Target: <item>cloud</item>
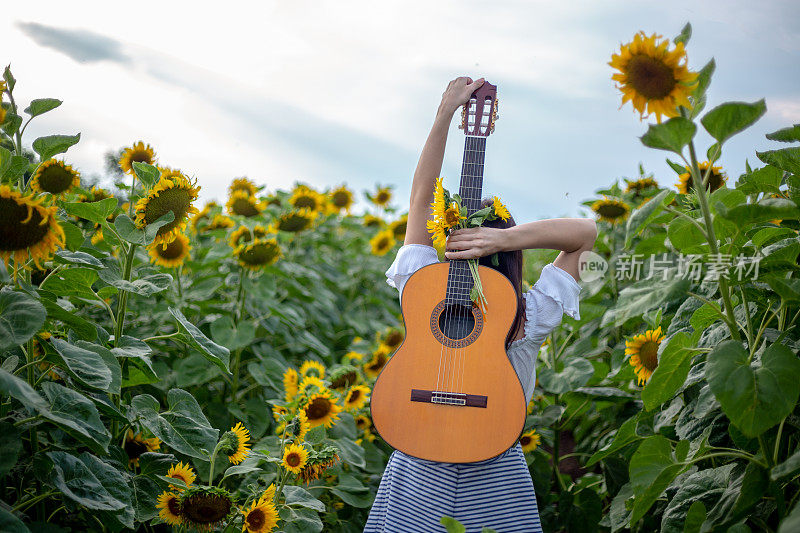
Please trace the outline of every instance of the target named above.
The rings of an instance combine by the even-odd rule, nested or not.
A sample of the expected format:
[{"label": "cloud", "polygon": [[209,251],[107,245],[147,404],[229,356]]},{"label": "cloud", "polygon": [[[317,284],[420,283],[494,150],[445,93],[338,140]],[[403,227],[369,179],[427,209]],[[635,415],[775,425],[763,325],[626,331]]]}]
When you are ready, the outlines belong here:
[{"label": "cloud", "polygon": [[100,34],[85,30],[59,28],[33,22],[17,22],[16,25],[27,35],[41,46],[51,48],[66,55],[76,61],[82,63],[88,63],[104,61],[111,61],[123,64],[130,62],[130,58],[122,51],[122,46],[120,42]]}]

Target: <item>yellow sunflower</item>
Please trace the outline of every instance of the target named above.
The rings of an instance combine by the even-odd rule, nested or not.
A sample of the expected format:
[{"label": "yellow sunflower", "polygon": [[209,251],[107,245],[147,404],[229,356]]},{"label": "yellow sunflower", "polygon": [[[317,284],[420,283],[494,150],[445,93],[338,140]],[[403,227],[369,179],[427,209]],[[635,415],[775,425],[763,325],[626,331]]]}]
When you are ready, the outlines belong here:
[{"label": "yellow sunflower", "polygon": [[657,122],[661,124],[661,116],[674,117],[679,115],[678,106],[693,107],[688,97],[696,86],[698,73],[689,71],[686,65],[687,58],[683,42],[676,43],[674,50],[668,51],[669,39],[659,42],[662,36],[655,34],[648,37],[641,31],[634,36],[632,42],[621,45],[619,54],[613,54],[609,65],[619,71],[611,77],[623,94],[621,107],[630,100],[635,110],[640,112],[640,121],[651,113],[656,115]]},{"label": "yellow sunflower", "polygon": [[134,434],[132,430],[128,429],[123,447],[129,459],[129,466],[138,466],[139,462],[139,458],[143,453],[156,451],[160,449],[161,440],[156,437],[144,438],[141,433]]},{"label": "yellow sunflower", "polygon": [[241,226],[231,233],[229,240],[229,245],[235,250],[239,245],[252,240],[261,238],[267,236],[267,229],[261,225],[256,225],[252,230],[245,226]]},{"label": "yellow sunflower", "polygon": [[239,421],[230,431],[235,437],[235,446],[232,446],[232,451],[227,454],[230,462],[235,465],[238,464],[244,460],[250,452],[248,443],[250,438],[248,430]]},{"label": "yellow sunflower", "polygon": [[295,430],[293,434],[296,442],[302,443],[304,441],[305,437],[310,429],[310,423],[304,411],[300,410],[295,419]]},{"label": "yellow sunflower", "polygon": [[307,360],[303,362],[300,368],[300,375],[304,377],[311,375],[320,378],[325,378],[325,366],[321,363],[317,361],[311,360]]},{"label": "yellow sunflower", "polygon": [[395,246],[396,242],[391,228],[376,234],[370,241],[371,248],[374,255],[382,256]]},{"label": "yellow sunflower", "polygon": [[393,221],[389,226],[389,229],[392,233],[394,238],[398,240],[404,240],[407,230],[408,214],[406,213],[397,220]]},{"label": "yellow sunflower", "polygon": [[641,193],[641,192],[651,188],[658,188],[658,184],[655,179],[650,177],[646,177],[631,181],[626,179],[627,187],[626,185],[625,193]]},{"label": "yellow sunflower", "polygon": [[350,351],[344,356],[349,362],[358,361],[364,360],[363,359],[365,354],[354,351]]},{"label": "yellow sunflower", "polygon": [[374,204],[381,207],[386,207],[392,199],[392,192],[391,187],[379,187],[374,194],[368,196],[368,199]]},{"label": "yellow sunflower", "polygon": [[173,268],[182,266],[187,258],[192,247],[189,242],[189,238],[184,234],[180,232],[173,241],[165,245],[152,244],[147,247],[151,262],[169,268]]},{"label": "yellow sunflower", "polygon": [[102,241],[103,243],[103,237],[102,226],[98,225],[96,225],[96,229],[92,236],[90,240],[92,245],[98,246]]},{"label": "yellow sunflower", "polygon": [[328,429],[332,426],[334,421],[338,419],[338,413],[342,411],[341,407],[337,405],[338,399],[331,397],[330,391],[325,391],[311,396],[303,407],[303,410],[312,428],[324,424]]},{"label": "yellow sunflower", "polygon": [[254,182],[250,180],[246,177],[243,177],[234,179],[229,187],[229,195],[231,195],[235,192],[239,191],[243,191],[249,196],[254,196],[258,192],[258,188]]},{"label": "yellow sunflower", "polygon": [[353,203],[353,193],[344,185],[340,186],[329,193],[329,203],[333,211],[338,213],[344,210],[349,214]]},{"label": "yellow sunflower", "polygon": [[643,334],[637,335],[630,339],[626,340],[626,345],[625,354],[631,356],[629,361],[638,377],[638,384],[640,385],[647,382],[658,365],[658,361],[657,354],[659,347],[665,336],[661,334],[661,328],[659,327],[654,330],[648,330]]},{"label": "yellow sunflower", "polygon": [[344,403],[345,408],[349,410],[358,410],[366,404],[370,391],[369,387],[362,385],[357,385],[352,387],[345,398]]},{"label": "yellow sunflower", "polygon": [[234,215],[248,217],[253,217],[261,214],[265,208],[264,204],[255,197],[242,190],[237,190],[232,192],[226,205],[227,210],[230,215]]},{"label": "yellow sunflower", "polygon": [[390,353],[400,346],[404,338],[403,332],[399,329],[394,327],[390,327],[386,332],[383,338],[378,337],[378,341],[382,343],[386,346],[387,352]]},{"label": "yellow sunflower", "polygon": [[239,246],[233,251],[240,265],[252,271],[258,271],[277,262],[282,255],[281,249],[276,239],[272,238],[265,239],[261,238]]},{"label": "yellow sunflower", "polygon": [[366,227],[381,227],[386,223],[381,217],[375,216],[371,214],[365,214],[363,218],[363,225]]},{"label": "yellow sunflower", "polygon": [[[706,184],[706,191],[713,192],[723,186],[727,180],[726,174],[722,171],[720,166],[712,166],[710,172],[708,170],[710,164],[708,160],[698,164],[701,179],[708,173]],[[694,183],[691,174],[691,168],[685,165],[686,172],[679,175],[678,181],[675,185],[681,194],[687,194],[694,189]]]},{"label": "yellow sunflower", "polygon": [[59,247],[65,247],[65,234],[57,219],[57,206],[44,207],[41,204],[45,197],[35,199],[33,195],[24,196],[5,185],[0,185],[0,255],[7,268],[11,258],[20,266],[31,259],[39,270],[43,270],[41,263],[48,260]]},{"label": "yellow sunflower", "polygon": [[326,390],[325,384],[323,380],[317,377],[313,376],[308,376],[303,378],[299,386],[298,392],[305,395],[309,397],[308,389],[313,386],[312,394],[315,393],[322,392]]},{"label": "yellow sunflower", "polygon": [[242,533],[266,533],[271,531],[277,526],[279,518],[273,499],[263,496],[253,501],[249,509],[242,509],[240,513],[244,516]]},{"label": "yellow sunflower", "polygon": [[171,211],[174,215],[174,220],[159,228],[153,243],[165,245],[176,239],[178,235],[184,231],[189,216],[199,212],[191,203],[197,199],[199,188],[184,175],[162,177],[146,196],[137,201],[135,208],[135,222],[137,227],[141,229],[154,222],[162,216]]},{"label": "yellow sunflower", "polygon": [[199,486],[194,486],[180,493],[179,500],[184,525],[202,531],[210,531],[222,523],[230,514],[234,507],[233,498],[229,492],[219,487]]},{"label": "yellow sunflower", "polygon": [[54,195],[58,195],[69,192],[74,187],[80,186],[80,174],[69,165],[63,161],[51,159],[40,164],[31,179],[31,188],[36,192],[46,192]]},{"label": "yellow sunflower", "polygon": [[201,223],[207,223],[211,218],[211,211],[219,206],[215,201],[208,201],[202,210],[193,217],[191,221],[192,227],[195,231],[198,231],[198,228]]},{"label": "yellow sunflower", "polygon": [[[188,463],[184,465],[181,461],[177,465],[173,464],[168,471],[167,476],[168,477],[179,480],[188,487],[193,483],[196,478],[196,474]],[[178,491],[183,490],[179,486],[170,485],[170,489]]]},{"label": "yellow sunflower", "polygon": [[227,229],[233,227],[235,224],[234,220],[224,215],[218,214],[213,217],[212,221],[203,228],[204,231],[211,231],[221,229]]},{"label": "yellow sunflower", "polygon": [[318,211],[312,211],[305,207],[300,209],[291,211],[280,215],[277,220],[273,221],[270,225],[270,231],[275,231],[277,230],[289,232],[299,232],[310,228],[318,215]]},{"label": "yellow sunflower", "polygon": [[355,422],[357,429],[364,431],[369,429],[372,425],[371,419],[365,415],[359,415],[355,417]]},{"label": "yellow sunflower", "polygon": [[530,430],[530,431],[523,433],[519,440],[524,453],[530,452],[536,449],[539,445],[541,441],[540,435],[536,433],[535,429]]},{"label": "yellow sunflower", "polygon": [[298,391],[298,374],[295,369],[290,367],[284,372],[283,379],[283,383],[285,391],[285,401],[289,402],[295,397]]},{"label": "yellow sunflower", "polygon": [[296,209],[306,208],[312,211],[322,211],[325,206],[325,197],[318,192],[303,184],[300,184],[295,187],[289,200],[289,203]]},{"label": "yellow sunflower", "polygon": [[604,195],[602,199],[595,201],[590,208],[599,216],[599,220],[611,223],[613,224],[622,221],[626,219],[630,211],[630,207],[623,201],[609,198]]},{"label": "yellow sunflower", "polygon": [[156,508],[159,509],[159,516],[163,521],[172,526],[180,526],[183,522],[180,502],[178,496],[172,492],[164,491],[158,498]]},{"label": "yellow sunflower", "polygon": [[153,149],[149,144],[145,145],[142,141],[139,141],[131,147],[125,149],[123,154],[118,163],[120,167],[126,173],[134,173],[132,162],[139,162],[154,165],[155,161],[155,154]]},{"label": "yellow sunflower", "polygon": [[367,376],[371,378],[375,379],[388,361],[388,350],[383,349],[383,345],[379,349],[374,352],[370,361],[363,366],[364,371]]},{"label": "yellow sunflower", "polygon": [[297,475],[306,466],[308,459],[308,452],[303,445],[289,444],[285,448],[282,460],[282,466],[287,470]]},{"label": "yellow sunflower", "polygon": [[492,206],[494,214],[499,217],[504,221],[506,221],[510,218],[510,214],[507,208],[501,201],[498,196],[493,196],[493,201]]}]

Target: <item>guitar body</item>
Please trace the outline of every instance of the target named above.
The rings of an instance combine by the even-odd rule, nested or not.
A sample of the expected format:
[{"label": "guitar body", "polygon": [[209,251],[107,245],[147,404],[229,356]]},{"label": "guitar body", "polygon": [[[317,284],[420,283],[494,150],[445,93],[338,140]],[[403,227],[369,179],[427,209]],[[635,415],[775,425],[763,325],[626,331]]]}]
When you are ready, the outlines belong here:
[{"label": "guitar body", "polygon": [[[447,302],[445,289],[448,280],[449,262],[443,262],[422,267],[411,276],[404,287],[402,297],[402,314],[406,330],[405,339],[378,376],[371,397],[371,412],[375,429],[388,444],[408,455],[432,461],[454,463],[476,462],[497,456],[512,446],[522,433],[526,412],[523,388],[505,350],[505,342],[516,313],[516,293],[511,283],[503,274],[489,267],[479,266],[479,275],[488,302],[486,315],[476,306],[455,305]],[[462,325],[453,327],[460,320]]]}]

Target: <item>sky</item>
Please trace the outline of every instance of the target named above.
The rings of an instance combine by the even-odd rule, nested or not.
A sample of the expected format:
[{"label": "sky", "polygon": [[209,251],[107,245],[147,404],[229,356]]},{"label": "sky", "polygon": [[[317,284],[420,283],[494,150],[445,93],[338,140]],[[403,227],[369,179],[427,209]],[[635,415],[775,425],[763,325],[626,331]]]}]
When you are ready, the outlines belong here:
[{"label": "sky", "polygon": [[[345,183],[358,194],[357,213],[368,208],[362,192],[383,184],[394,186],[394,206],[406,210],[415,166],[446,84],[456,76],[484,77],[498,87],[499,119],[487,145],[483,196],[499,195],[519,223],[542,218],[592,215],[580,202],[597,198],[595,191],[638,174],[639,162],[662,185],[671,186],[677,181],[662,152],[644,147],[638,138],[648,129],[628,103],[620,109],[621,95],[611,78],[610,56],[641,30],[673,39],[688,21],[694,29],[688,48],[690,70],[698,70],[713,56],[717,66],[709,91],[709,109],[723,102],[766,100],[767,112],[755,125],[726,144],[720,161],[732,184],[744,170],[746,160],[758,167],[755,151],[780,147],[763,135],[800,121],[800,4],[792,0],[638,1],[553,1],[358,0],[228,1],[215,11],[196,3],[141,0],[123,9],[95,1],[69,2],[47,0],[9,5],[0,21],[0,62],[10,65],[17,80],[16,99],[25,106],[30,99],[48,97],[65,101],[60,108],[34,120],[24,135],[27,145],[41,135],[81,133],[81,142],[68,151],[65,159],[85,175],[104,174],[103,154],[142,140],[154,146],[160,164],[179,168],[199,181],[201,202],[213,199],[224,202],[229,182],[244,175],[271,191],[290,188],[298,181],[322,189]],[[452,121],[442,173],[447,189],[458,190],[464,136]],[[711,139],[702,131],[695,140],[703,154]]]}]

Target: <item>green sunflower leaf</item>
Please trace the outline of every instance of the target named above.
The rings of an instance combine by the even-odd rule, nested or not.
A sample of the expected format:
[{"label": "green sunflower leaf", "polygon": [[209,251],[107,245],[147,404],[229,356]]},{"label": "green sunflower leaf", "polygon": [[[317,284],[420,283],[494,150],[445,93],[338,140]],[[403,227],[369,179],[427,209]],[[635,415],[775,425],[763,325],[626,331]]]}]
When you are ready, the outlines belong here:
[{"label": "green sunflower leaf", "polygon": [[99,224],[105,221],[107,217],[113,213],[117,209],[118,201],[116,198],[106,198],[95,202],[65,202],[61,204],[64,209],[68,214],[94,222]]},{"label": "green sunflower leaf", "polygon": [[683,332],[677,332],[660,351],[657,366],[642,392],[642,400],[647,410],[651,411],[673,397],[685,382],[690,369],[693,343],[688,335]]},{"label": "green sunflower leaf", "polygon": [[778,150],[760,152],[756,152],[757,157],[763,162],[783,170],[800,175],[800,147],[791,147]]},{"label": "green sunflower leaf", "polygon": [[694,123],[687,119],[682,117],[674,117],[661,124],[650,124],[647,132],[640,138],[643,144],[651,148],[665,150],[681,154],[683,149],[693,138],[696,132],[696,127]]},{"label": "green sunflower leaf", "polygon": [[749,204],[742,204],[729,208],[721,204],[715,206],[718,214],[724,218],[732,221],[743,227],[745,225],[777,219],[788,219],[795,220],[800,219],[800,207],[793,201],[783,198],[764,198],[755,203]]},{"label": "green sunflower leaf", "polygon": [[22,521],[9,511],[4,508],[0,507],[0,531],[8,533],[30,533],[30,531]]},{"label": "green sunflower leaf", "polygon": [[25,171],[28,167],[29,162],[27,158],[23,156],[15,155],[5,148],[0,147],[0,179],[11,180],[19,178]]},{"label": "green sunflower leaf", "polygon": [[673,199],[675,195],[674,191],[666,189],[660,192],[631,213],[627,221],[625,246],[629,247],[634,236],[640,232],[641,228],[647,224],[660,213],[663,206],[667,204]]},{"label": "green sunflower leaf", "polygon": [[160,228],[174,221],[175,216],[173,211],[169,211],[152,223],[147,225],[144,229],[137,228],[132,220],[125,214],[121,214],[117,216],[114,222],[115,227],[120,236],[129,243],[141,245],[148,245],[154,240],[157,233]]},{"label": "green sunflower leaf", "polygon": [[131,401],[131,410],[129,414],[131,421],[138,421],[174,451],[207,461],[217,442],[219,434],[218,430],[212,428],[194,397],[189,393],[181,389],[171,389],[167,395],[168,410],[161,412],[159,402],[150,395],[144,394],[134,397]]},{"label": "green sunflower leaf", "polygon": [[796,378],[800,373],[800,359],[787,347],[781,344],[772,344],[763,353],[760,366],[754,366],[749,360],[749,354],[739,341],[729,340],[718,345],[709,353],[705,369],[705,375],[715,396],[720,403],[723,411],[737,428],[745,435],[752,438],[760,435],[778,423],[792,411],[800,395],[800,383]]},{"label": "green sunflower leaf", "polygon": [[103,347],[82,341],[76,341],[82,345],[75,345],[58,338],[51,338],[50,343],[61,357],[59,358],[60,366],[64,367],[73,377],[88,387],[106,391],[112,383],[112,373],[106,364],[103,358],[97,351]]},{"label": "green sunflower leaf", "polygon": [[753,103],[739,102],[726,102],[707,112],[701,119],[701,123],[711,136],[721,144],[731,137],[752,125],[766,112],[765,99]]},{"label": "green sunflower leaf", "polygon": [[67,135],[54,135],[37,138],[32,144],[33,149],[40,157],[42,162],[47,160],[58,154],[66,152],[72,146],[79,142],[81,134],[79,133],[73,136]]},{"label": "green sunflower leaf", "polygon": [[230,373],[229,367],[230,359],[230,351],[226,348],[214,342],[204,335],[199,329],[186,319],[179,309],[169,307],[169,312],[175,317],[183,331],[188,334],[188,343],[199,351],[211,362],[227,373]]},{"label": "green sunflower leaf", "polygon": [[635,525],[645,514],[655,502],[658,497],[672,482],[680,473],[690,468],[690,464],[685,464],[676,459],[680,454],[681,447],[686,448],[688,441],[679,442],[674,454],[669,439],[660,435],[655,435],[645,439],[631,458],[630,463],[630,480],[633,487],[633,492],[636,496],[630,522],[631,526]]},{"label": "green sunflower leaf", "polygon": [[800,141],[800,124],[796,124],[765,135],[767,139],[782,142],[789,142]]},{"label": "green sunflower leaf", "polygon": [[41,329],[46,317],[46,311],[41,302],[25,293],[10,291],[2,291],[0,295],[0,351],[23,344]]},{"label": "green sunflower leaf", "polygon": [[46,411],[48,407],[47,403],[27,382],[0,368],[0,391],[4,395],[12,397],[19,401],[26,407],[36,411]]},{"label": "green sunflower leaf", "polygon": [[29,106],[23,111],[31,116],[31,118],[41,115],[58,107],[62,104],[61,100],[49,98],[43,99],[35,99],[31,101]]},{"label": "green sunflower leaf", "polygon": [[84,443],[97,453],[102,454],[107,453],[111,435],[105,427],[93,402],[78,392],[53,382],[46,382],[42,384],[42,389],[50,403],[50,409],[42,412],[42,416],[53,422],[63,430],[77,440]]},{"label": "green sunflower leaf", "polygon": [[131,163],[136,175],[145,187],[146,189],[150,189],[158,179],[160,175],[160,172],[157,167],[141,162],[135,161]]},{"label": "green sunflower leaf", "polygon": [[65,452],[57,451],[50,451],[45,454],[52,460],[54,473],[53,484],[69,499],[89,509],[113,511],[123,509],[127,504],[115,498],[103,485],[87,465],[78,458]]}]

